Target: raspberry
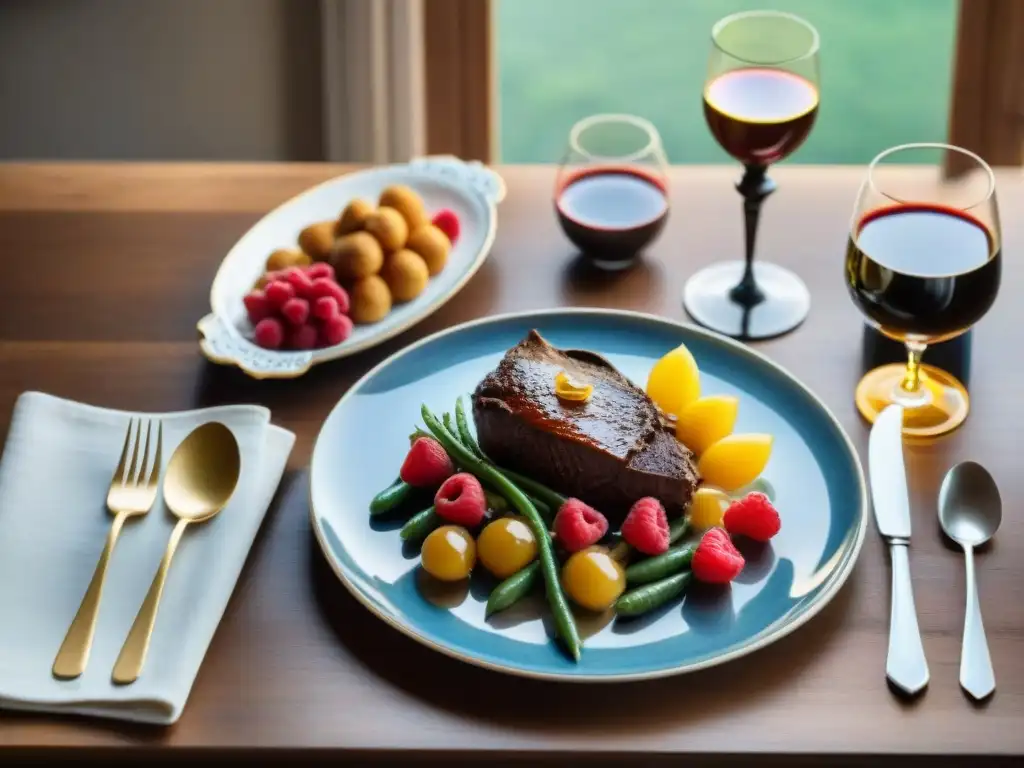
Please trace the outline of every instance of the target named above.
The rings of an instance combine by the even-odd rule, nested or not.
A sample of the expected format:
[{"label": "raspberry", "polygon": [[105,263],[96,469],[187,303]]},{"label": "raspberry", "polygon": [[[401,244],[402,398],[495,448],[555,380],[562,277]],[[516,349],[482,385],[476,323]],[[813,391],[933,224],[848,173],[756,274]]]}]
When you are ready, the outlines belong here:
[{"label": "raspberry", "polygon": [[561,506],[555,516],[552,527],[558,541],[568,552],[576,552],[594,544],[604,536],[608,529],[608,522],[604,515],[578,499],[569,497]]},{"label": "raspberry", "polygon": [[329,263],[323,262],[318,262],[311,265],[305,269],[307,276],[312,280],[319,278],[325,278],[331,280],[335,280],[335,273],[333,268]]},{"label": "raspberry", "polygon": [[287,345],[290,349],[297,350],[307,350],[312,349],[316,346],[318,335],[316,327],[309,323],[305,323],[291,329],[288,334]]},{"label": "raspberry", "polygon": [[311,314],[315,317],[321,320],[327,320],[341,314],[337,301],[333,296],[322,296],[314,300],[311,310]]},{"label": "raspberry", "polygon": [[284,336],[284,329],[279,319],[271,317],[266,317],[257,323],[254,330],[254,339],[256,344],[261,347],[267,349],[277,349],[281,346]]},{"label": "raspberry", "polygon": [[693,555],[691,569],[694,576],[703,582],[715,584],[725,584],[731,582],[742,570],[745,564],[745,560],[735,547],[726,531],[721,528],[712,528],[705,533]]},{"label": "raspberry", "polygon": [[322,346],[333,346],[339,344],[349,337],[353,329],[353,321],[346,315],[337,314],[332,317],[328,318],[321,323],[320,334],[320,342]]},{"label": "raspberry", "polygon": [[454,245],[460,233],[460,225],[459,220],[455,212],[450,209],[443,209],[434,216],[431,223],[443,232],[448,238],[450,242]]},{"label": "raspberry", "polygon": [[331,279],[321,277],[314,280],[309,295],[310,300],[314,301],[319,298],[325,296],[332,296],[337,302],[341,312],[347,313],[349,306],[349,297],[346,291],[339,285]]},{"label": "raspberry", "polygon": [[254,326],[265,318],[269,317],[273,314],[273,310],[268,301],[265,293],[261,290],[254,290],[244,297],[243,302],[246,308],[249,320]]},{"label": "raspberry", "polygon": [[280,309],[286,302],[295,297],[295,289],[290,283],[283,280],[275,280],[267,285],[265,289],[265,294],[269,304],[275,309]]},{"label": "raspberry", "polygon": [[666,511],[660,502],[652,497],[645,497],[634,503],[622,525],[621,532],[625,541],[641,552],[648,555],[657,555],[669,550],[669,528]]},{"label": "raspberry", "polygon": [[422,437],[414,441],[401,467],[400,478],[410,486],[432,488],[439,486],[455,472],[454,465],[442,446],[435,439],[428,437]]},{"label": "raspberry", "polygon": [[446,479],[435,494],[434,507],[439,517],[451,523],[469,528],[477,526],[484,518],[487,508],[485,493],[479,480],[470,473],[458,473]]},{"label": "raspberry", "polygon": [[310,313],[310,307],[307,300],[300,298],[294,298],[288,300],[280,309],[281,314],[288,322],[294,326],[300,326],[305,323]]},{"label": "raspberry", "polygon": [[750,492],[743,498],[732,503],[724,513],[723,524],[726,530],[733,536],[742,535],[757,541],[766,542],[776,535],[781,530],[781,520],[779,514],[767,496],[760,492]]},{"label": "raspberry", "polygon": [[292,267],[285,272],[284,279],[292,285],[295,290],[296,296],[304,299],[308,299],[312,288],[313,280],[304,269],[297,267]]}]

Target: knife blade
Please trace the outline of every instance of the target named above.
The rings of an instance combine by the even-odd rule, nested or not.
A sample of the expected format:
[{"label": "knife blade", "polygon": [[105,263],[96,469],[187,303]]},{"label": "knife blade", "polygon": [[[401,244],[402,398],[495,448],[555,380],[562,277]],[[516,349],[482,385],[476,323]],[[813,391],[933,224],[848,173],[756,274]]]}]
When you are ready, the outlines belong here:
[{"label": "knife blade", "polygon": [[898,688],[911,695],[920,692],[929,682],[929,673],[917,620],[910,574],[908,552],[911,534],[910,508],[902,441],[903,409],[898,405],[890,405],[876,418],[869,437],[869,469],[872,503],[879,532],[889,542],[892,574],[892,591],[889,640],[886,667],[886,676]]}]

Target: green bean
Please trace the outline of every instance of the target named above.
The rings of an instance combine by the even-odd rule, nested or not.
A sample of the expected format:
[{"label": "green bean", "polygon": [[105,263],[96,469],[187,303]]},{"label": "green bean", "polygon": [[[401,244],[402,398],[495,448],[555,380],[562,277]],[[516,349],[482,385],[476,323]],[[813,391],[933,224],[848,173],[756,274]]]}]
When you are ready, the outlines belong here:
[{"label": "green bean", "polygon": [[691,544],[674,547],[662,554],[642,560],[626,568],[625,573],[627,582],[629,586],[644,584],[662,579],[683,570],[689,566],[695,550],[695,546]]},{"label": "green bean", "polygon": [[507,609],[529,593],[533,587],[539,574],[540,562],[535,560],[519,571],[505,579],[493,589],[486,604],[485,617],[493,614]]},{"label": "green bean", "polygon": [[445,428],[451,433],[456,434],[453,424],[452,416],[449,412],[445,412],[442,417]]},{"label": "green bean", "polygon": [[486,456],[473,436],[469,428],[468,421],[465,408],[463,404],[462,395],[456,400],[456,407],[455,416],[459,436],[462,442],[474,455],[483,460],[488,460]]},{"label": "green bean", "polygon": [[416,490],[398,478],[391,485],[376,495],[371,501],[369,507],[370,514],[374,516],[383,514],[392,511],[411,497]]},{"label": "green bean", "polygon": [[422,540],[432,531],[441,525],[443,521],[432,506],[411,517],[401,529],[399,533],[400,537],[403,541],[414,542]]},{"label": "green bean", "polygon": [[670,523],[669,530],[669,534],[670,544],[675,544],[689,532],[690,526],[690,521],[688,516],[684,516],[675,520]]},{"label": "green bean", "polygon": [[581,643],[575,621],[561,586],[556,559],[549,533],[536,508],[519,487],[495,467],[475,456],[441,424],[424,404],[420,410],[427,427],[456,461],[471,471],[479,478],[493,483],[497,489],[528,521],[538,542],[539,556],[548,600],[559,635],[573,658],[578,661],[581,653]]},{"label": "green bean", "polygon": [[556,492],[539,482],[516,472],[494,465],[509,480],[518,486],[525,493],[542,502],[555,514],[565,502],[567,497]]},{"label": "green bean", "polygon": [[627,592],[620,597],[615,604],[614,609],[618,616],[628,617],[638,616],[660,607],[683,593],[686,589],[692,577],[691,572],[686,571],[661,580],[638,587]]},{"label": "green bean", "polygon": [[486,490],[484,491],[488,509],[497,514],[505,513],[508,509],[508,503],[504,497],[497,493]]}]

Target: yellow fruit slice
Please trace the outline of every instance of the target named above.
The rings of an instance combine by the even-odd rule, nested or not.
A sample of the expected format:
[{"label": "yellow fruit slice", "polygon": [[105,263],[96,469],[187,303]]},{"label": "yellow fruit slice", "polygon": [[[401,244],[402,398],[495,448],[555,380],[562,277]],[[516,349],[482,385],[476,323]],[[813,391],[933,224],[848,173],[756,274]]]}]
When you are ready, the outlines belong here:
[{"label": "yellow fruit slice", "polygon": [[734,434],[723,438],[708,447],[698,460],[698,471],[707,484],[719,487],[726,491],[732,491],[752,482],[762,473],[770,457],[773,439],[770,434]]},{"label": "yellow fruit slice", "polygon": [[681,344],[658,360],[652,368],[647,381],[646,392],[661,409],[664,413],[676,416],[688,405],[697,399],[700,393],[699,371],[696,361],[685,345]]},{"label": "yellow fruit slice", "polygon": [[723,491],[717,488],[709,486],[702,486],[695,491],[689,509],[689,516],[691,525],[700,530],[705,530],[722,525],[724,512],[731,502],[730,497]]},{"label": "yellow fruit slice", "polygon": [[678,415],[676,430],[677,439],[699,456],[711,445],[731,433],[736,421],[739,404],[738,398],[724,395],[701,397],[684,408]]}]

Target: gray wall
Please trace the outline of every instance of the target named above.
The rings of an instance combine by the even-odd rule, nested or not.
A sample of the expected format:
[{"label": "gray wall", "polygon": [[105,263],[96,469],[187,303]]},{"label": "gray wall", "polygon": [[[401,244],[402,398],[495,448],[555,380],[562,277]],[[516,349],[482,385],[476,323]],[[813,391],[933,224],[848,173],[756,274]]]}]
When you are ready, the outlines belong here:
[{"label": "gray wall", "polygon": [[322,157],[321,68],[318,0],[0,0],[0,159],[109,159],[314,160]]}]

